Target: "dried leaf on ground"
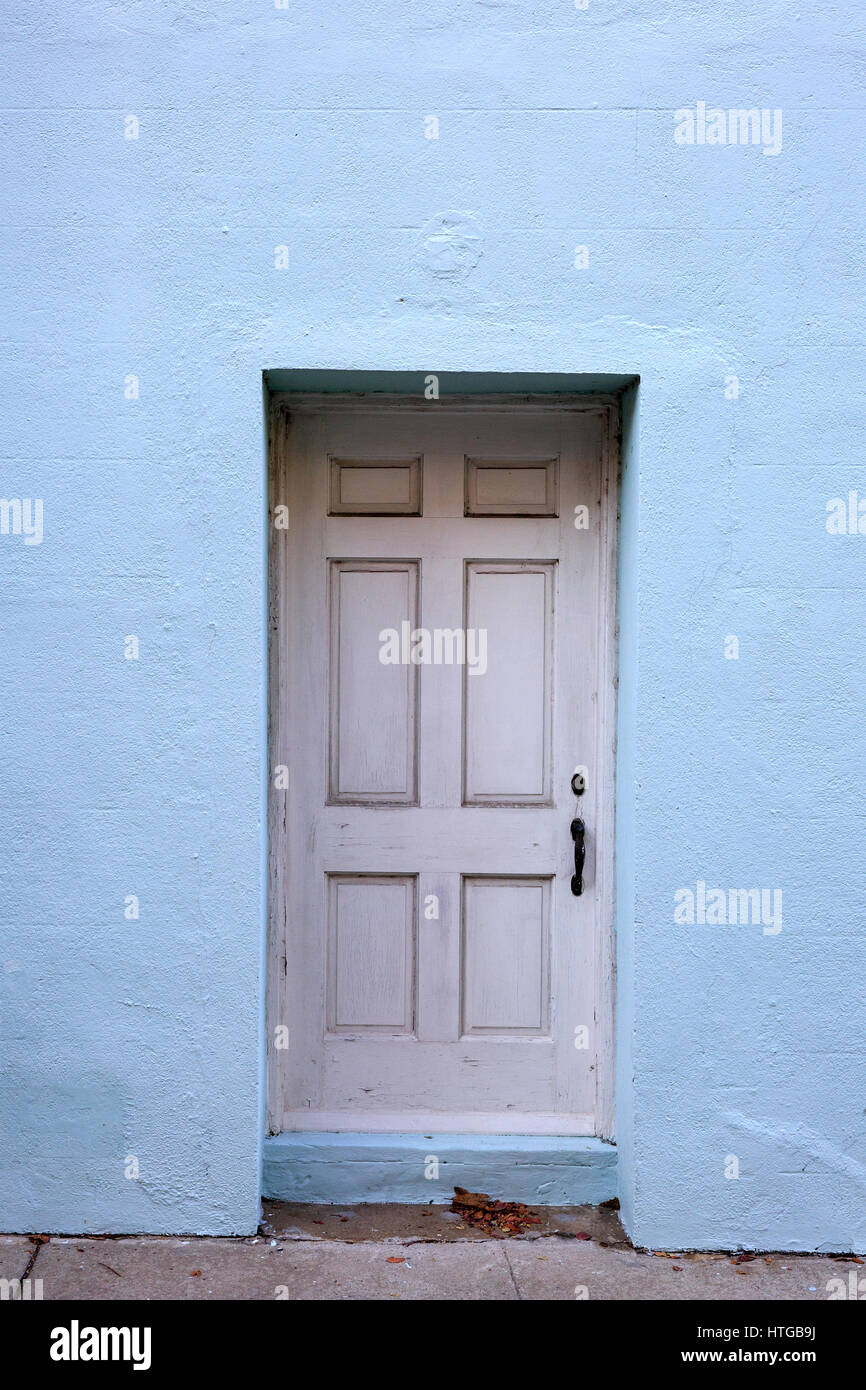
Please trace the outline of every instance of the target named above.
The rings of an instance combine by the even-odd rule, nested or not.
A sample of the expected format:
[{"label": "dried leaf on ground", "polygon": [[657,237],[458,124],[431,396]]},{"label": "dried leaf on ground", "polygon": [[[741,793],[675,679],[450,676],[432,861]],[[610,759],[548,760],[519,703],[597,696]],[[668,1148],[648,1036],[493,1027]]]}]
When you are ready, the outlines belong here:
[{"label": "dried leaf on ground", "polygon": [[528,1227],[540,1224],[540,1218],[522,1203],[498,1201],[483,1193],[473,1193],[455,1185],[451,1211],[459,1215],[471,1226],[489,1233],[510,1235],[523,1233]]}]

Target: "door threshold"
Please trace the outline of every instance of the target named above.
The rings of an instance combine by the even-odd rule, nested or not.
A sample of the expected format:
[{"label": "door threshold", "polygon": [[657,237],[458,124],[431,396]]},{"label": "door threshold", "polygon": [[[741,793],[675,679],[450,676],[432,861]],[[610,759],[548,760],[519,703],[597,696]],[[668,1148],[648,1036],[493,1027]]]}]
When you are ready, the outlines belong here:
[{"label": "door threshold", "polygon": [[591,1114],[494,1112],[482,1111],[477,1112],[409,1111],[348,1113],[344,1111],[300,1110],[286,1113],[282,1132],[299,1131],[383,1134],[426,1134],[439,1133],[587,1137],[593,1133],[593,1118]]},{"label": "door threshold", "polygon": [[391,1133],[292,1131],[266,1137],[264,1145],[263,1195],[266,1199],[323,1204],[400,1203],[426,1204],[450,1201],[455,1186],[488,1193],[492,1198],[549,1206],[596,1205],[618,1195],[616,1146],[597,1137],[541,1134]]}]

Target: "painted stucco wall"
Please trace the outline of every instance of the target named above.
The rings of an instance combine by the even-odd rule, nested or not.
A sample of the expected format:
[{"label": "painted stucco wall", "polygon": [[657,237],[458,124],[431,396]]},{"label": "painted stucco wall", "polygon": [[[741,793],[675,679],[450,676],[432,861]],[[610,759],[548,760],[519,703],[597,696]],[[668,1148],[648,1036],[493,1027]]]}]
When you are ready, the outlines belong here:
[{"label": "painted stucco wall", "polygon": [[[81,4],[52,12],[28,0],[6,16],[8,66],[1,149],[4,191],[1,496],[44,500],[42,543],[0,534],[2,1061],[2,1228],[233,1233],[255,1228],[259,1182],[265,757],[263,369],[407,370],[641,375],[624,495],[619,821],[619,1111],[622,1208],[635,1241],[655,1246],[865,1247],[862,721],[865,536],[826,532],[826,502],[865,487],[861,419],[862,108],[866,45],[850,7],[719,4],[449,0],[437,5],[250,0]],[[782,928],[674,922],[675,894],[698,886],[782,891]],[[780,109],[782,146],[676,143],[675,110]]]}]

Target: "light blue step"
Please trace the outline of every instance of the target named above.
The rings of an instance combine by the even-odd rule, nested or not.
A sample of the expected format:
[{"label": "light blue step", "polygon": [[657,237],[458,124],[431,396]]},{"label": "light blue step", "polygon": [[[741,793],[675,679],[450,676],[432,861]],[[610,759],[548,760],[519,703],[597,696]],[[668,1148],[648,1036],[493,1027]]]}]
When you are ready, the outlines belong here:
[{"label": "light blue step", "polygon": [[264,1145],[263,1197],[286,1201],[351,1205],[361,1203],[424,1203],[449,1201],[455,1185],[489,1194],[492,1198],[541,1205],[597,1204],[617,1195],[617,1151],[614,1145],[594,1137],[474,1135],[449,1133],[435,1135],[314,1132],[288,1132],[266,1138]]}]

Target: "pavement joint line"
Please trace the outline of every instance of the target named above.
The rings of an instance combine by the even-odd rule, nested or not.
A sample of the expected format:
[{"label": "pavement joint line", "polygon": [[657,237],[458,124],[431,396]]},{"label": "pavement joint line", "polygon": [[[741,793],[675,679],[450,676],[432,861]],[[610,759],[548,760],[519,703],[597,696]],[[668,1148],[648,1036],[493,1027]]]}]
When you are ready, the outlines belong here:
[{"label": "pavement joint line", "polygon": [[502,1244],[504,1258],[516,1296],[518,1301],[523,1301],[522,1294],[515,1276],[514,1271],[509,1258],[507,1248],[507,1242],[503,1241]]},{"label": "pavement joint line", "polygon": [[[312,1244],[350,1246],[373,1244],[397,1246],[466,1244],[477,1245],[506,1245],[516,1242],[527,1244],[554,1240],[581,1241],[576,1232],[558,1229],[549,1231],[516,1233],[505,1236],[488,1235],[418,1236],[382,1235],[373,1240],[306,1233],[281,1233],[261,1232],[257,1235],[204,1235],[196,1233],[82,1233],[56,1233],[39,1238],[29,1233],[0,1232],[0,1236],[10,1240],[18,1236],[32,1244],[23,1278],[31,1273],[43,1245],[54,1244],[61,1249],[77,1240],[88,1244],[129,1242],[144,1246],[197,1241],[217,1245],[259,1246],[264,1250],[279,1242],[280,1246]],[[600,1241],[593,1237],[587,1240],[583,1238],[587,1248],[625,1252],[643,1258],[718,1260],[734,1261],[737,1255],[747,1254],[756,1259],[763,1257],[774,1260],[789,1259],[796,1261],[815,1258],[842,1263],[863,1264],[863,1252],[815,1250],[795,1250],[734,1247],[727,1249],[709,1249],[686,1247],[675,1252],[659,1247],[634,1246],[628,1241]]]},{"label": "pavement joint line", "polygon": [[[36,1241],[29,1255],[28,1261],[21,1277],[22,1282],[30,1276],[39,1254],[42,1247],[43,1241]],[[32,1236],[27,1238],[33,1240]]]}]

